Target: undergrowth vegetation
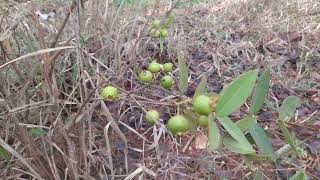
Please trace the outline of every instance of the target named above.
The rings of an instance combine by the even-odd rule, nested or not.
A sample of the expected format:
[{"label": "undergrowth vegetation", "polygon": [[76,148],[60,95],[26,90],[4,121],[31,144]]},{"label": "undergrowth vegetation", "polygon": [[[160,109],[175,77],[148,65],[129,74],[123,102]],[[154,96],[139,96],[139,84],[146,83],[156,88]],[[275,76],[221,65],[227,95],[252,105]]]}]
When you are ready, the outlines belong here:
[{"label": "undergrowth vegetation", "polygon": [[296,180],[320,178],[320,111],[320,3],[316,0],[280,0],[276,1],[262,0],[219,0],[155,1],[139,0],[48,0],[20,1],[6,0],[0,3],[0,176],[6,179],[200,179],[289,179]]}]

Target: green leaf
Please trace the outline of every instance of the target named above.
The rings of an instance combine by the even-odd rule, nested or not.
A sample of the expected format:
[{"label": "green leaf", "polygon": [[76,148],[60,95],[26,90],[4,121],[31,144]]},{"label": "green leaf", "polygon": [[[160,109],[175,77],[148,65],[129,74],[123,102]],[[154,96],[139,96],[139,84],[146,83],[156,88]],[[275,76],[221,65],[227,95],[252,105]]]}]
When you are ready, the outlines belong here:
[{"label": "green leaf", "polygon": [[221,124],[226,130],[230,135],[232,137],[237,141],[239,142],[237,143],[243,145],[244,149],[246,149],[246,154],[255,153],[255,150],[253,149],[251,145],[248,141],[245,136],[239,128],[231,121],[229,117],[218,117],[218,119]]},{"label": "green leaf", "polygon": [[46,133],[43,129],[39,128],[32,128],[28,130],[29,134],[32,136],[39,137],[43,137]]},{"label": "green leaf", "polygon": [[253,180],[263,180],[263,174],[261,170],[257,169],[254,173],[253,176]]},{"label": "green leaf", "polygon": [[231,136],[228,135],[223,138],[223,143],[226,148],[235,153],[242,154],[251,154],[255,152],[253,151],[249,148],[248,147],[248,146],[239,142],[231,137]]},{"label": "green leaf", "polygon": [[204,75],[201,80],[201,81],[198,86],[194,94],[193,99],[193,100],[198,96],[202,94],[205,94],[207,90],[207,77],[208,76]]},{"label": "green leaf", "polygon": [[217,125],[214,118],[211,116],[213,115],[209,115],[208,131],[209,137],[209,148],[212,152],[213,151],[217,150],[220,146],[221,142],[221,137],[218,126]]},{"label": "green leaf", "polygon": [[188,86],[188,68],[184,58],[180,53],[179,51],[178,54],[178,58],[179,74],[179,86],[180,92],[181,94],[185,94],[187,90]]},{"label": "green leaf", "polygon": [[279,119],[278,124],[279,122],[279,126],[281,130],[282,134],[284,137],[286,141],[290,146],[291,148],[294,152],[296,156],[299,156],[298,149],[297,151],[295,137],[292,137],[290,134],[290,133],[285,124],[284,121]]},{"label": "green leaf", "polygon": [[267,135],[265,133],[264,129],[260,127],[256,122],[254,125],[249,128],[249,131],[255,142],[258,145],[262,152],[269,156],[272,160],[275,160],[276,157],[273,151],[272,145],[271,144],[268,139]]},{"label": "green leaf", "polygon": [[4,150],[4,148],[0,146],[0,158],[2,158],[6,160],[7,161],[9,161],[10,157],[8,152],[7,152],[5,148]]},{"label": "green leaf", "polygon": [[256,117],[254,116],[252,117],[247,117],[240,120],[235,123],[238,128],[243,132],[248,130],[250,127],[256,123]]},{"label": "green leaf", "polygon": [[303,172],[299,171],[301,172],[296,172],[294,176],[293,174],[293,176],[288,179],[290,180],[308,180],[309,179],[308,176],[304,173],[306,172]]},{"label": "green leaf", "polygon": [[240,107],[247,99],[250,95],[254,87],[256,80],[258,72],[258,70],[251,70],[241,75],[229,84],[229,86],[222,91],[219,97],[218,104],[217,102],[216,112],[219,117],[222,117],[227,116]]},{"label": "green leaf", "polygon": [[253,115],[257,113],[262,107],[266,98],[268,92],[270,79],[270,68],[268,67],[261,76],[255,88],[255,89],[251,103],[250,115]]},{"label": "green leaf", "polygon": [[299,106],[300,102],[299,98],[295,96],[289,96],[284,100],[282,105],[281,106],[279,110],[279,119],[281,120],[285,120],[285,119],[289,120],[294,116],[294,112],[295,112],[297,107]]}]

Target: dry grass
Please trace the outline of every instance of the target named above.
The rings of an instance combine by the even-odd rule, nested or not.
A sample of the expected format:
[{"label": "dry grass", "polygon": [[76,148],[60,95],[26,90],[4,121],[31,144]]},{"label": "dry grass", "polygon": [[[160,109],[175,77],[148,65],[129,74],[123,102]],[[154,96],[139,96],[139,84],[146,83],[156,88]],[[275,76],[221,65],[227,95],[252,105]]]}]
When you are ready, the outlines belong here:
[{"label": "dry grass", "polygon": [[[202,131],[179,138],[172,137],[164,125],[169,116],[176,113],[180,95],[176,86],[172,91],[167,91],[154,84],[150,86],[140,85],[136,75],[151,59],[156,58],[160,63],[171,61],[177,66],[175,51],[180,50],[186,59],[190,70],[188,96],[192,96],[204,72],[209,75],[209,90],[219,92],[225,84],[247,69],[272,64],[274,76],[270,102],[283,100],[276,92],[278,86],[300,96],[306,104],[310,104],[314,113],[308,117],[319,121],[319,76],[320,38],[320,3],[316,0],[286,0],[272,1],[264,0],[230,1],[222,0],[204,4],[188,5],[182,8],[169,1],[135,1],[133,5],[116,7],[111,1],[93,0],[84,0],[82,4],[77,1],[65,1],[51,0],[32,3],[9,3],[0,7],[0,144],[8,153],[0,164],[0,176],[9,179],[194,179],[220,179],[224,177],[231,179],[241,176],[251,180],[254,168],[250,168],[239,156],[226,150],[213,153],[197,148],[193,138],[198,138]],[[154,17],[164,19],[171,11],[175,13],[175,22],[170,29],[170,35],[165,44],[164,52],[160,53],[158,41],[149,36],[150,24]],[[106,104],[99,95],[102,87],[110,83],[119,88],[121,93],[119,101]],[[162,122],[153,127],[148,126],[143,120],[144,111],[151,108],[157,108],[161,113]],[[253,167],[261,167],[267,179],[273,179],[277,176],[282,176],[278,167],[274,167],[269,164],[258,163]],[[310,177],[316,178],[319,174],[315,174],[314,168],[319,160],[318,156],[309,158],[299,169],[305,169]],[[54,18],[48,21],[40,21],[34,13],[38,9],[57,12]],[[42,129],[45,135],[34,136],[29,132],[33,128]],[[274,145],[277,149],[285,143],[275,132],[275,142],[282,142]],[[299,168],[286,165],[282,167],[292,173]],[[314,90],[310,97],[302,93]],[[293,63],[295,67],[293,71],[287,71]]]}]

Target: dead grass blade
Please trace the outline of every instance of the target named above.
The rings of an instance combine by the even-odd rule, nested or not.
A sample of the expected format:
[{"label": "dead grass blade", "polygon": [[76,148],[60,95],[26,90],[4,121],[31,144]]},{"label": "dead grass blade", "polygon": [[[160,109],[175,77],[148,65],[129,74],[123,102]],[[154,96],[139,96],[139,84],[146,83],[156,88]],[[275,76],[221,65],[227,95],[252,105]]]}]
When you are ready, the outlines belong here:
[{"label": "dead grass blade", "polygon": [[36,56],[50,52],[57,51],[65,49],[72,49],[76,47],[74,46],[62,46],[64,47],[50,48],[44,49],[34,52],[21,56],[6,63],[1,65],[0,68],[1,69],[7,66],[8,66],[8,65],[21,60],[24,59]]},{"label": "dead grass blade", "polygon": [[111,126],[116,132],[119,136],[120,138],[123,142],[125,147],[124,148],[125,164],[126,173],[128,173],[128,145],[127,140],[123,133],[121,131],[119,127],[112,116],[107,107],[103,101],[101,101],[101,106],[103,110],[103,112],[106,116],[109,121],[111,122]]},{"label": "dead grass blade", "polygon": [[109,129],[112,122],[111,120],[105,127],[104,130],[106,145],[107,153],[109,161],[109,166],[111,173],[112,179],[114,179],[115,175],[114,169],[112,156],[112,152],[111,148],[110,141],[108,134]]}]

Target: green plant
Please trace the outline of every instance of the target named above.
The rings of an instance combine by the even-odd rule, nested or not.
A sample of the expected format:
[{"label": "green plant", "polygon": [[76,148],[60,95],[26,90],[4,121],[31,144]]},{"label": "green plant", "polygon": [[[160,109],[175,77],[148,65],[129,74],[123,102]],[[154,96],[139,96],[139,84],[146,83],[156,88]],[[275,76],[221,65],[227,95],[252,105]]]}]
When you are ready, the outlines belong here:
[{"label": "green plant", "polygon": [[159,38],[160,46],[160,50],[162,54],[163,51],[165,38],[168,37],[169,33],[168,32],[169,27],[173,24],[175,15],[171,13],[168,17],[168,18],[163,21],[163,24],[161,24],[160,20],[156,19],[153,21],[150,32],[151,37],[158,38]]},{"label": "green plant", "polygon": [[168,120],[167,127],[173,135],[181,135],[185,133],[189,130],[189,122],[184,116],[180,115],[177,115],[172,117]]},{"label": "green plant", "polygon": [[285,122],[289,121],[293,116],[296,109],[299,105],[299,100],[297,97],[293,96],[288,96],[284,101],[279,110],[279,118],[278,123],[281,130],[283,136],[286,141],[290,146],[294,153],[297,157],[301,157],[303,154],[298,150],[297,143],[295,135],[290,133],[286,126]]},{"label": "green plant", "polygon": [[161,86],[166,89],[170,89],[172,87],[173,83],[173,78],[171,76],[167,75],[166,74],[163,78],[162,76],[161,82]]},{"label": "green plant", "polygon": [[149,71],[153,73],[157,73],[161,71],[161,67],[160,64],[155,61],[153,61],[149,64],[148,69]]},{"label": "green plant", "polygon": [[153,76],[151,72],[147,70],[143,70],[139,75],[139,80],[144,83],[148,83],[152,81]]},{"label": "green plant", "polygon": [[101,93],[104,100],[107,101],[113,101],[117,99],[118,97],[118,89],[116,87],[109,85],[110,86],[105,86],[107,87],[103,88],[102,93]]},{"label": "green plant", "polygon": [[150,110],[146,113],[145,118],[145,119],[150,125],[154,125],[160,118],[160,116],[158,112],[159,111],[154,110]]},{"label": "green plant", "polygon": [[196,112],[201,115],[209,115],[209,113],[213,110],[211,106],[210,108],[210,97],[209,97],[205,95],[200,95],[194,99],[193,103],[193,107],[195,111]]},{"label": "green plant", "polygon": [[208,125],[209,120],[208,116],[202,115],[201,115],[198,120],[199,125],[203,127],[207,127]]},{"label": "green plant", "polygon": [[169,73],[173,71],[173,64],[171,63],[167,63],[163,64],[163,69],[165,73]]},{"label": "green plant", "polygon": [[[256,120],[255,113],[257,113],[262,106],[267,92],[269,80],[269,71],[268,68],[256,86],[252,104],[253,104],[251,112],[249,117],[245,117],[235,124],[228,116],[242,105],[253,92],[256,82],[258,70],[251,70],[241,75],[224,88],[219,95],[210,93],[210,97],[206,95],[206,76],[203,77],[196,91],[192,102],[194,111],[201,115],[204,115],[203,119],[208,119],[208,123],[209,149],[213,151],[221,147],[221,141],[224,146],[233,152],[246,155],[247,154],[255,154],[255,151],[245,135],[244,134],[245,131],[250,131],[253,138],[256,142],[263,150],[263,152],[269,153],[271,157],[273,154],[272,148],[266,137],[264,131],[257,125]],[[220,134],[218,122],[227,132],[222,138]],[[183,66],[184,62],[180,62]]]}]

